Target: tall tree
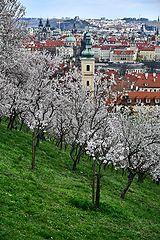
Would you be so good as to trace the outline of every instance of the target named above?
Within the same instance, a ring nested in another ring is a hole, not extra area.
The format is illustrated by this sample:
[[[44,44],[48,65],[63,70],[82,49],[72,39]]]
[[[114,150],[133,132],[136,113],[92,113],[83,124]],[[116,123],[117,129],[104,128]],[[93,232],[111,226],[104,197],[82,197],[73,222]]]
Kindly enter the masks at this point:
[[[119,121],[119,126],[117,131],[119,131],[118,138],[118,143],[113,152],[112,158],[116,159],[115,160],[115,166],[128,170],[128,181],[126,186],[121,193],[121,198],[124,198],[136,175],[138,175],[139,179],[143,180],[147,175],[151,174],[152,170],[156,168],[159,164],[160,158],[160,151],[159,153],[160,145],[160,130],[159,128],[160,124],[159,113],[159,109],[154,108],[152,109],[141,107],[134,113],[132,113],[129,111],[122,114],[120,113],[118,117]]]

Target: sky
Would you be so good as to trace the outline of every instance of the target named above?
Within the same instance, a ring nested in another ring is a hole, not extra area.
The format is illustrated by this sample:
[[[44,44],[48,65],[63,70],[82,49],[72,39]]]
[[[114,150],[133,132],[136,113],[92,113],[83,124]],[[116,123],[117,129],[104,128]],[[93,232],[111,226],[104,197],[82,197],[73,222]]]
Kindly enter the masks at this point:
[[[74,18],[72,17],[78,16],[81,18],[98,18],[105,17],[108,19],[113,19],[127,17],[134,17],[138,18],[140,17],[144,17],[148,18],[152,20],[157,19],[160,14],[160,0],[19,0],[23,5],[26,9],[26,17],[50,18],[57,17],[69,17]]]

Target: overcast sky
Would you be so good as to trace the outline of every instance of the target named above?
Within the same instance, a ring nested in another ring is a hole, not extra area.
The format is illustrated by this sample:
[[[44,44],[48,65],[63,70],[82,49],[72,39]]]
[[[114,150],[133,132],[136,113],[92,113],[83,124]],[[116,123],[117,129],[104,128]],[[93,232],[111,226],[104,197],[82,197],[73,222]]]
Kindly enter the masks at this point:
[[[158,15],[160,15],[160,0],[19,0],[26,8],[26,17],[42,17],[46,18],[59,17],[71,17],[80,16],[80,18],[98,18],[102,17],[111,18],[136,17],[137,18],[141,17],[145,17],[151,19],[157,19]]]

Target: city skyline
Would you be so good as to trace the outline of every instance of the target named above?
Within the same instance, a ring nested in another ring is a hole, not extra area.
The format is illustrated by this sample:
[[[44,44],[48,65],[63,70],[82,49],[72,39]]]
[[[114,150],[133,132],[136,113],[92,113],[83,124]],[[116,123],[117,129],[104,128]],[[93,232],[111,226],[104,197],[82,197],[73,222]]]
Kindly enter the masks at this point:
[[[97,1],[95,0],[82,0],[77,2],[73,0],[64,1],[64,0],[24,0],[20,0],[26,9],[26,17],[34,17],[51,18],[55,17],[59,18],[64,17],[70,17],[72,18],[76,16],[80,16],[80,18],[98,18],[105,17],[109,19],[112,19],[128,17],[137,17],[135,18],[144,17],[153,20],[158,18],[160,6],[160,1],[158,0],[113,0],[112,1],[102,0]]]

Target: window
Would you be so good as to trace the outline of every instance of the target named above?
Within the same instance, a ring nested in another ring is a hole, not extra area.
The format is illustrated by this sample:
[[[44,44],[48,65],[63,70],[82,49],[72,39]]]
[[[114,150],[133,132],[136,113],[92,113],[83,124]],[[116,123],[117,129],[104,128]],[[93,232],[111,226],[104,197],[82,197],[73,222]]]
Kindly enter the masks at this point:
[[[160,99],[155,99],[155,103],[160,103]]]
[[[131,99],[127,99],[127,103],[131,103],[133,101]]]
[[[150,99],[146,99],[146,103],[150,103]]]
[[[87,65],[86,68],[87,71],[90,71],[90,65]]]
[[[88,80],[87,82],[87,86],[89,86],[90,85]]]
[[[137,98],[136,101],[136,103],[141,103],[141,99]]]

